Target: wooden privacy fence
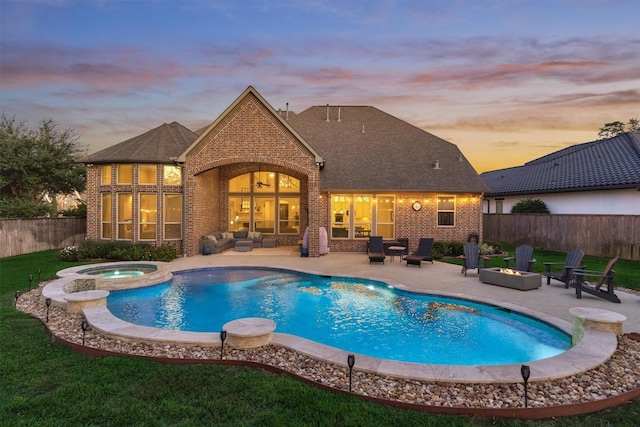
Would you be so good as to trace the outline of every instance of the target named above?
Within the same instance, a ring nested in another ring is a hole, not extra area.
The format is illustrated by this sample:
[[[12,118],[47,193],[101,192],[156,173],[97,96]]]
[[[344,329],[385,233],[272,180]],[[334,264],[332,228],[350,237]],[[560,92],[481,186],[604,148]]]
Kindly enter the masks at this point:
[[[608,257],[613,257],[619,254],[622,259],[640,260],[640,215],[565,215],[543,214],[483,214],[483,239],[517,245],[528,244],[534,247],[560,251],[569,251],[573,249],[582,249],[588,255]]]
[[[78,244],[84,240],[86,235],[86,218],[66,217],[65,218],[5,219],[0,219],[0,258],[51,249],[61,248]]]

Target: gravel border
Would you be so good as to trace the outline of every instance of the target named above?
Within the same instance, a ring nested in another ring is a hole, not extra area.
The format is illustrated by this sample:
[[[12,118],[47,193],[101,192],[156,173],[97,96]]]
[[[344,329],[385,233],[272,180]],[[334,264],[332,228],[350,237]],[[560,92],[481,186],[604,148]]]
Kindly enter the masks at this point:
[[[352,393],[362,396],[408,404],[450,408],[522,408],[524,404],[524,384],[469,384],[434,382],[389,377],[354,370],[352,374]],[[529,408],[539,408],[591,402],[619,395],[640,389],[640,342],[625,335],[618,338],[618,348],[610,360],[590,371],[565,378],[542,382],[530,382],[528,389]],[[249,361],[278,368],[324,386],[343,391],[349,391],[349,378],[348,369],[338,365],[314,359],[291,350],[271,344],[257,349],[243,350],[224,347],[224,360]],[[87,347],[128,355],[175,359],[220,359],[220,347],[134,343],[105,337],[88,328],[84,340]],[[46,325],[53,335],[63,340],[80,345],[83,339],[80,325],[84,317],[80,314],[68,314],[65,309],[52,306],[49,313],[49,321]],[[36,288],[19,296],[16,302],[16,308],[37,318],[46,323],[47,307],[41,301],[43,282]]]

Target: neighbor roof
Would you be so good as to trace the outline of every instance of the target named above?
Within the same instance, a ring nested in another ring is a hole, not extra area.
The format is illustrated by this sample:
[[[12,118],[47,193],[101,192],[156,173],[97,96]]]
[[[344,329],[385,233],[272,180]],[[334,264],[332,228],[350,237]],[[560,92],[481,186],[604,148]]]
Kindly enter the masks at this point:
[[[636,188],[640,186],[640,133],[625,133],[612,138],[575,145],[526,163],[522,166],[481,173],[482,178],[491,189],[487,196],[545,193],[623,188]]]
[[[289,117],[288,122],[301,136],[323,156],[325,164],[320,173],[320,189],[325,190],[418,191],[457,192],[484,192],[489,190],[477,173],[455,145],[371,106],[315,106]]]
[[[88,156],[80,161],[87,163],[137,162],[146,163],[168,163],[173,161],[199,136],[177,122],[168,123],[161,125],[145,133]]]

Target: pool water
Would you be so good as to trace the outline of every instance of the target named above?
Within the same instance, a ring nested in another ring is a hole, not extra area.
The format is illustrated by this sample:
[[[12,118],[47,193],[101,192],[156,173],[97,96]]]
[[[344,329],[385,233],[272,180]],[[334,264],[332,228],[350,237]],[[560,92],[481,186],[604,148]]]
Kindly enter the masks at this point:
[[[148,273],[152,273],[157,271],[156,266],[139,266],[119,265],[121,266],[107,267],[96,267],[78,271],[78,273],[83,274],[99,275],[100,276],[107,279],[127,278],[141,276]]]
[[[175,273],[172,282],[150,287],[112,292],[107,301],[108,307],[114,315],[131,323],[166,329],[207,332],[220,331],[225,323],[235,319],[247,317],[266,317],[276,322],[276,332],[292,334],[347,351],[379,358],[421,363],[456,365],[488,365],[522,363],[552,357],[571,348],[571,336],[556,328],[533,318],[503,308],[460,299],[413,293],[393,288],[384,283],[362,279],[320,276],[276,269],[260,268],[211,268]]]

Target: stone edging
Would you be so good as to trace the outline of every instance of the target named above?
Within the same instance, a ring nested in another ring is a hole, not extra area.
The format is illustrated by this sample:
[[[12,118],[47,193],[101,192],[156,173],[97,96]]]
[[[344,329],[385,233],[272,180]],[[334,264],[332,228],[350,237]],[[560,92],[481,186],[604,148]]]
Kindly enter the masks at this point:
[[[527,408],[491,408],[449,407],[419,404],[390,400],[353,393],[322,384],[278,367],[253,361],[233,360],[198,359],[183,359],[130,355],[79,345],[56,336],[47,326],[48,331],[56,342],[66,345],[78,353],[96,357],[107,356],[114,357],[138,357],[153,360],[160,363],[184,365],[193,364],[217,364],[231,366],[245,366],[282,374],[324,390],[342,394],[352,394],[360,399],[389,406],[436,414],[459,415],[521,419],[540,419],[581,415],[592,413],[617,406],[630,401],[640,396],[640,387],[630,391],[613,396],[592,401],[562,405]]]

